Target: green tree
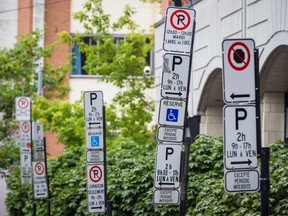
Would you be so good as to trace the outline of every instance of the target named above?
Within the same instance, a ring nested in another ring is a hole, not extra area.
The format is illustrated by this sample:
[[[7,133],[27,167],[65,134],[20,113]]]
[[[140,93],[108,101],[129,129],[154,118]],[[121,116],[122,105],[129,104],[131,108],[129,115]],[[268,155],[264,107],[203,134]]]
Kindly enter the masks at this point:
[[[111,23],[108,15],[104,14],[101,0],[90,0],[85,3],[82,11],[75,13],[74,18],[80,21],[84,26],[87,33],[96,33],[94,40],[101,42],[96,45],[90,46],[83,42],[81,35],[69,39],[79,44],[82,52],[86,54],[87,59],[83,68],[89,74],[93,74],[102,75],[102,81],[111,83],[120,89],[113,101],[107,108],[107,119],[108,137],[128,137],[140,143],[145,142],[151,135],[147,128],[147,124],[151,122],[154,109],[154,102],[145,95],[145,90],[152,87],[154,80],[152,77],[143,75],[143,69],[146,64],[145,60],[148,52],[152,50],[153,40],[153,34],[147,35],[137,29],[137,25],[130,17],[136,12],[131,7],[125,6],[124,15],[115,23]],[[130,30],[130,34],[126,34],[125,40],[120,41],[117,46],[114,42],[114,37],[108,32],[112,29],[114,32],[123,28]]]
[[[44,48],[39,46],[39,42],[43,36],[38,30],[29,34],[19,37],[19,42],[11,49],[0,49],[0,102],[0,112],[2,117],[0,123],[0,140],[4,146],[0,146],[0,155],[4,157],[0,157],[0,167],[5,168],[5,169],[18,160],[19,155],[14,152],[20,153],[14,141],[15,135],[18,129],[18,124],[15,118],[14,109],[15,111],[15,98],[18,96],[30,96],[33,100],[36,98],[38,74],[34,71],[40,59],[45,58],[49,58],[57,47],[55,43]],[[68,70],[68,65],[63,65],[62,67],[56,68],[49,64],[45,64],[44,67],[43,81],[44,97],[50,98],[53,95],[59,97],[63,96],[69,90],[63,86],[64,77]],[[8,150],[12,154],[7,154]]]

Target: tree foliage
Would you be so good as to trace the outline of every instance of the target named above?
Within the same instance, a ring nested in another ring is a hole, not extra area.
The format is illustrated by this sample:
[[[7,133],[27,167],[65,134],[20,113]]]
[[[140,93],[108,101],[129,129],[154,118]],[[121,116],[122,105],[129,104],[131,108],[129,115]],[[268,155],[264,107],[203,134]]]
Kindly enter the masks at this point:
[[[145,94],[145,89],[150,88],[154,80],[141,74],[145,63],[145,55],[151,48],[151,44],[147,42],[147,36],[140,32],[136,32],[136,26],[129,18],[134,11],[127,7],[124,15],[117,24],[112,25],[102,10],[101,0],[89,0],[84,6],[84,10],[74,15],[86,28],[88,33],[97,33],[94,39],[99,41],[98,46],[86,46],[82,39],[81,35],[71,38],[64,34],[62,35],[69,42],[77,42],[80,46],[81,51],[86,53],[87,59],[84,69],[90,74],[98,74],[103,76],[103,81],[111,82],[120,89],[112,104],[106,108],[107,132],[107,171],[108,199],[113,202],[113,216],[139,216],[178,215],[179,206],[156,206],[152,203],[156,142],[150,138],[153,131],[147,130],[147,124],[151,119],[153,104]],[[67,145],[61,157],[49,161],[48,168],[51,196],[51,214],[57,216],[88,215],[86,194],[84,133],[83,108],[80,101],[73,104],[61,101],[49,101],[44,98],[36,98],[33,107],[33,117],[44,124],[49,129],[58,133],[59,141]],[[189,161],[189,176],[187,210],[187,215],[260,215],[260,193],[232,194],[225,193],[223,183],[223,138],[200,135],[192,145]],[[279,142],[271,145],[271,185],[271,215],[287,215],[287,199],[286,195],[287,187],[288,165],[285,156],[288,152],[283,143]],[[32,192],[30,187],[20,185],[20,172],[17,167],[7,180],[8,186],[11,190],[6,201],[8,210],[11,215],[31,216],[32,208]],[[117,28],[127,27],[132,32],[116,47],[109,32],[110,26]],[[37,200],[37,215],[46,215],[46,202]]]
[[[38,74],[35,70],[38,65],[40,60],[44,58],[49,58],[57,47],[56,43],[43,48],[39,45],[39,42],[43,36],[38,30],[30,34],[24,35],[19,37],[19,42],[11,49],[0,49],[0,111],[1,115],[0,128],[0,140],[3,144],[0,148],[0,155],[5,155],[5,157],[0,157],[0,167],[5,169],[9,167],[7,163],[11,164],[19,160],[15,158],[16,147],[12,144],[18,129],[18,124],[15,120],[15,116],[14,112],[15,108],[15,98],[18,96],[28,96],[33,99],[36,98]],[[65,75],[68,71],[68,66],[64,64],[60,67],[56,68],[49,64],[45,63],[43,67],[44,72],[43,75],[43,91],[44,97],[49,98],[53,95],[60,98],[66,94],[68,89],[62,85]],[[6,154],[7,150],[11,150],[11,154]]]
[[[107,164],[107,171],[108,199],[113,201],[113,215],[118,216],[125,216],[178,215],[179,210],[179,206],[171,206],[165,205],[155,206],[152,201],[155,158],[155,143],[141,145],[129,139],[118,140],[117,145],[108,147]],[[223,157],[222,153],[223,141],[221,137],[212,137],[201,134],[191,146],[191,152],[189,162],[188,198],[187,205],[187,215],[260,215],[260,192],[239,194],[233,193],[226,193],[224,190],[223,175]],[[50,199],[52,215],[60,216],[71,215],[88,215],[85,187],[86,183],[85,176],[85,152],[83,146],[68,147],[60,158],[49,161],[49,172],[51,195]],[[286,192],[288,188],[287,179],[288,173],[286,156],[288,151],[283,142],[277,142],[271,145],[270,176],[271,182],[270,203],[271,215],[287,215],[287,199]],[[9,187],[13,189],[14,193],[10,193],[7,200],[9,212],[13,215],[29,215],[32,210],[29,200],[31,197],[31,191],[27,187],[20,185],[19,170],[15,170],[8,181]],[[42,201],[37,203],[37,215],[46,215],[46,203]]]

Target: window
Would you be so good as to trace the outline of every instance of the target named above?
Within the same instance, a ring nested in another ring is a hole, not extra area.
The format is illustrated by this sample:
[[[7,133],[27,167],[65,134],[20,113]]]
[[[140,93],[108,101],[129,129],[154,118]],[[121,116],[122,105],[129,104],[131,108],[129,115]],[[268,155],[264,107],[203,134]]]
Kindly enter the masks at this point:
[[[76,42],[72,47],[71,52],[72,50],[72,68],[71,75],[87,75],[87,73],[83,68],[83,67],[85,64],[86,58],[86,54],[80,51],[79,45]],[[87,36],[83,38],[83,41],[90,46],[92,45],[96,45],[97,43],[98,42],[94,40],[95,35],[93,36]],[[116,48],[118,46],[121,40],[125,40],[125,35],[121,34],[115,34],[113,35],[114,39],[114,43],[116,44]],[[147,65],[151,67],[153,66],[153,52],[151,52],[147,55],[146,59]],[[149,43],[148,39],[147,42],[148,43]]]

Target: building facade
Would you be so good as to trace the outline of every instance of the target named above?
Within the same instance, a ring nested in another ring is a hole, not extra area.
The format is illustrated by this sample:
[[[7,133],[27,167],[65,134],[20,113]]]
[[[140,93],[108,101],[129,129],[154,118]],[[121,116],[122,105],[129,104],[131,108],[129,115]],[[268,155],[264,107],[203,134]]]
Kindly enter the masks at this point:
[[[74,13],[82,10],[83,5],[87,0],[13,0],[9,1],[0,1],[0,34],[1,32],[0,45],[1,48],[12,48],[17,41],[17,36],[25,34],[37,29],[45,31],[43,41],[40,41],[41,45],[44,46],[55,42],[58,38],[58,33],[65,31],[72,35],[78,33],[86,33],[82,25],[72,17]],[[138,24],[140,29],[147,33],[151,32],[151,28],[157,20],[161,19],[161,15],[160,4],[156,4],[144,3],[140,1],[130,0],[118,0],[116,5],[114,0],[103,0],[102,3],[104,13],[110,15],[111,22],[115,22],[123,14],[125,6],[128,5],[135,9],[136,13],[131,18]],[[104,94],[104,100],[109,103],[119,90],[115,86],[106,83],[100,82],[100,76],[92,75],[88,75],[82,70],[81,57],[79,54],[77,71],[73,70],[67,74],[65,85],[69,86],[71,90],[66,99],[72,103],[79,99],[82,95],[83,91],[94,90],[102,90]],[[65,44],[60,44],[59,48],[49,60],[44,60],[57,67],[63,65],[68,62],[71,52],[74,52],[73,48]],[[65,146],[57,143],[56,135],[46,131],[47,149],[50,155],[59,156]],[[123,30],[118,32],[112,32],[116,42],[124,38],[128,30]],[[153,89],[146,91],[153,98],[155,94]],[[85,37],[92,42],[94,34]],[[151,68],[153,63],[152,54],[150,58]],[[40,70],[40,67],[34,70]]]
[[[287,128],[287,118],[288,62],[288,15],[287,11],[288,5],[288,0],[271,1],[269,0],[240,0],[236,1],[226,0],[192,0],[181,6],[193,8],[196,12],[196,26],[194,42],[191,77],[189,113],[190,116],[200,116],[199,128],[201,133],[218,136],[223,134],[223,120],[222,111],[224,104],[223,100],[222,79],[222,42],[225,39],[242,38],[252,38],[255,42],[256,47],[259,51],[260,83],[261,113],[262,143],[265,146],[278,140],[287,140],[288,135]],[[155,24],[155,76],[160,78],[156,80],[158,87],[156,95],[159,95],[164,51],[162,47],[164,28],[164,18]],[[173,4],[167,0],[163,0],[163,5],[168,6]]]

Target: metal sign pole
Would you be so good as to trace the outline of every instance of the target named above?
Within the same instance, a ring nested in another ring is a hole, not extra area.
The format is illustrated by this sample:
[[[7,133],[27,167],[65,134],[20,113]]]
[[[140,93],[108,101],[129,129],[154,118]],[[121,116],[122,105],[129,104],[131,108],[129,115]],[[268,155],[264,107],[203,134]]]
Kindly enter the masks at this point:
[[[258,149],[261,148],[261,175],[260,180],[261,202],[261,216],[269,216],[269,193],[270,189],[269,168],[270,148],[268,147],[261,146],[261,137],[260,106],[260,89],[259,68],[258,49],[256,49],[255,52],[255,59],[256,81],[256,102],[257,128],[258,126],[257,131]]]
[[[33,140],[32,136],[33,138],[32,125],[32,103],[30,100],[30,132],[31,148],[31,166],[33,171],[33,165],[32,165],[34,160],[33,153]],[[32,186],[32,194],[33,192],[32,199],[32,216],[36,216],[36,203],[34,197],[34,184],[33,177],[33,173],[31,170]]]
[[[188,118],[186,118],[185,137],[184,143],[185,147],[183,168],[182,175],[181,196],[180,194],[180,207],[179,216],[185,216],[186,209],[187,193],[188,181],[188,177],[189,165],[188,167],[189,161],[190,147],[192,139],[191,138],[190,129],[188,126]]]
[[[48,198],[46,200],[46,206],[47,212],[47,216],[50,216],[51,215],[50,210],[50,196],[51,196],[50,192],[49,183],[49,179],[47,169],[48,165],[47,167],[47,161],[46,146],[46,139],[44,136],[44,160],[45,164],[46,180],[47,184]]]

